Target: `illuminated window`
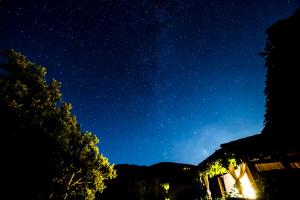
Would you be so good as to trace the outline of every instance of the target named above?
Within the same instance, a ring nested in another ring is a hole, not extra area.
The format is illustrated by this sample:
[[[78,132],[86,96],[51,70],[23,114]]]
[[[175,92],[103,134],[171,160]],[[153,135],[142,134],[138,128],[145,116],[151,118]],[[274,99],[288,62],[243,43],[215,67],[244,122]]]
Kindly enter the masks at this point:
[[[293,163],[289,163],[292,168],[300,168],[300,162],[295,162]]]
[[[239,198],[256,199],[256,192],[251,183],[248,175],[246,171],[239,179],[240,182],[242,187],[242,193],[241,195],[236,187],[236,181],[234,177],[229,173],[222,176],[223,178],[225,188],[224,188],[228,196],[235,198]],[[240,167],[234,171],[237,177],[241,176],[240,175]]]
[[[281,162],[275,162],[271,163],[267,163],[255,164],[256,169],[259,171],[266,171],[275,170],[284,169],[284,167]]]

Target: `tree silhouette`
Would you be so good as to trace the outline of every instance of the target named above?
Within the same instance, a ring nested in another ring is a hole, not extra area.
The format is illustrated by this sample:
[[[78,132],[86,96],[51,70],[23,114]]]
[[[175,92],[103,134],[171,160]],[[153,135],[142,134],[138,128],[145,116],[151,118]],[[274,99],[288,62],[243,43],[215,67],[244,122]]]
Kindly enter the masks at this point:
[[[104,156],[100,154],[97,145],[98,141],[97,137],[89,132],[82,132],[79,125],[76,120],[75,116],[70,113],[71,105],[62,101],[60,90],[60,83],[53,79],[49,84],[45,81],[46,69],[29,61],[26,57],[19,53],[12,50],[0,52],[8,61],[0,66],[0,120],[1,124],[0,128],[1,138],[1,163],[4,168],[2,179],[4,187],[2,187],[9,196],[9,199],[94,199],[95,192],[102,192],[105,187],[104,181],[115,177],[116,173],[112,166]]]
[[[300,9],[298,9],[294,15],[284,20],[281,20],[270,27],[267,31],[268,36],[266,46],[262,54],[265,58],[266,62],[266,85],[265,89],[266,101],[265,124],[263,132],[265,134],[274,136],[274,140],[288,140],[285,142],[293,142],[297,137],[297,131],[299,134],[299,125],[300,103],[299,99],[300,91],[300,75],[299,71],[300,63]]]

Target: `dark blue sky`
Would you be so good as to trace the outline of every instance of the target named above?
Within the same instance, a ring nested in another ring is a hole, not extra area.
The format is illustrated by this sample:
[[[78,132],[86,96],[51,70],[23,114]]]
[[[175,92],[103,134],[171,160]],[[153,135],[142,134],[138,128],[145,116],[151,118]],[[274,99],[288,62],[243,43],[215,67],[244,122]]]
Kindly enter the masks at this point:
[[[225,0],[141,0],[137,1],[115,0],[75,0],[71,1],[55,0],[48,1],[38,0],[0,0],[0,49],[13,48],[24,53],[31,60],[47,67],[49,79],[54,78],[62,82],[63,99],[73,104],[73,112],[84,130],[89,130],[100,137],[100,150],[115,164],[123,163],[147,165],[163,161],[181,162],[197,164],[218,148],[221,143],[258,133],[262,130],[264,110],[264,59],[257,54],[264,49],[266,28],[278,20],[290,16],[300,4],[300,0]]]

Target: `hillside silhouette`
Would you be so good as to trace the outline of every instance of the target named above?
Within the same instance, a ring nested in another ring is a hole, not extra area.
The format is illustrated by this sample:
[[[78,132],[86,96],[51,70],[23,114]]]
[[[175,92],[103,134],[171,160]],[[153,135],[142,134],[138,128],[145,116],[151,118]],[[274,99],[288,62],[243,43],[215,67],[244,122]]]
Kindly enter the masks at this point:
[[[197,198],[197,194],[199,193],[199,186],[196,178],[197,176],[197,169],[194,165],[175,163],[167,162],[163,162],[148,166],[142,166],[122,164],[123,165],[116,165],[115,168],[117,170],[118,176],[115,180],[109,182],[108,186],[104,193],[99,195],[97,199],[130,199],[134,200],[143,199],[163,199],[167,198],[182,200],[191,200]],[[162,185],[166,183],[169,184],[169,189],[167,193]]]

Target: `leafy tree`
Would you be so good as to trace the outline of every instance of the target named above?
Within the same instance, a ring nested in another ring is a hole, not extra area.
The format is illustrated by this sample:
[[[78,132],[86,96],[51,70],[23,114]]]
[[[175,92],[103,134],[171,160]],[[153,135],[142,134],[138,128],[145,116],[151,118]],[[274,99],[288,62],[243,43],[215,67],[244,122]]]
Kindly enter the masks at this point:
[[[97,137],[89,132],[83,132],[78,124],[75,116],[71,114],[71,104],[61,101],[60,82],[53,80],[48,84],[45,79],[46,73],[46,69],[39,65],[32,63],[23,55],[13,50],[8,50],[1,53],[8,61],[0,65],[0,124],[2,164],[4,171],[2,179],[5,186],[3,188],[10,197],[9,199],[94,199],[95,193],[104,191],[105,185],[105,181],[115,177],[116,173],[113,167],[103,155],[99,153],[97,145],[99,141]]]
[[[266,62],[266,85],[265,89],[266,101],[265,126],[263,132],[268,135],[271,134],[274,138],[279,140],[286,139],[293,141],[298,138],[296,132],[300,132],[298,126],[300,109],[299,98],[299,87],[300,83],[299,80],[300,52],[300,8],[292,16],[284,20],[279,21],[266,30],[268,36],[266,46],[262,54],[265,58]]]

